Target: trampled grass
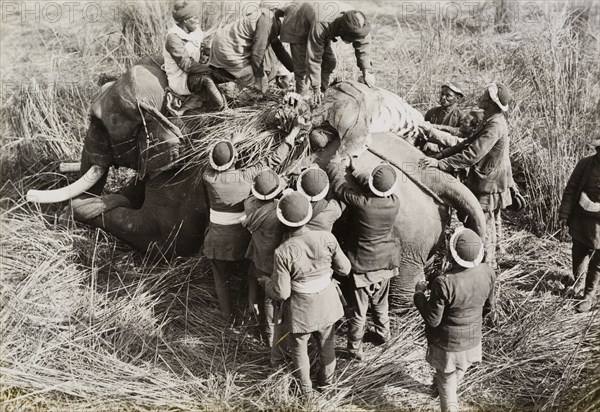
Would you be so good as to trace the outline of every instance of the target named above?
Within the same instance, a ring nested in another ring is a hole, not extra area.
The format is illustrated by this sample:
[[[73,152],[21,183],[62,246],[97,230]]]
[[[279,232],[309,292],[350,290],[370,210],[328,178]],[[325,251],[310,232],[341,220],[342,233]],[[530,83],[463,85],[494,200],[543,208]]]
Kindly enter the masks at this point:
[[[270,371],[267,351],[257,336],[256,321],[248,316],[241,327],[227,330],[221,320],[208,265],[200,256],[155,264],[103,232],[81,226],[65,228],[54,224],[57,208],[40,209],[24,204],[23,193],[31,187],[64,185],[66,178],[55,174],[53,165],[62,160],[77,160],[87,125],[87,111],[101,73],[118,74],[145,52],[156,52],[168,21],[168,3],[140,1],[137,15],[103,4],[106,10],[101,20],[33,24],[16,16],[2,27],[2,81],[15,82],[2,95],[2,195],[1,260],[0,401],[7,410],[29,407],[60,410],[221,410],[225,409],[342,410],[422,410],[436,407],[438,401],[430,397],[431,370],[425,361],[423,326],[415,309],[394,308],[393,339],[386,347],[369,348],[366,361],[360,364],[339,360],[336,386],[307,406],[300,401],[289,370]],[[510,31],[498,33],[484,14],[473,13],[453,19],[433,14],[411,13],[391,2],[349,2],[345,5],[364,9],[372,19],[374,30],[374,69],[379,85],[397,93],[423,112],[436,103],[439,84],[448,78],[460,81],[468,92],[465,106],[473,105],[483,84],[494,79],[510,85],[516,101],[509,116],[515,172],[530,205],[523,214],[507,216],[517,222],[503,243],[509,253],[502,258],[497,293],[497,321],[484,327],[484,362],[468,371],[461,395],[463,405],[473,410],[598,410],[600,381],[598,310],[583,315],[574,313],[574,301],[561,282],[570,272],[569,246],[547,235],[556,234],[556,210],[563,187],[577,159],[585,153],[584,142],[598,133],[598,7],[537,3],[536,13],[509,17]],[[337,74],[340,78],[356,78],[357,72],[349,46],[335,44],[339,59]],[[218,115],[239,126],[251,124],[252,108]],[[338,329],[338,345],[344,345],[343,324]],[[223,21],[211,14],[204,22]],[[198,129],[211,119],[196,120]]]

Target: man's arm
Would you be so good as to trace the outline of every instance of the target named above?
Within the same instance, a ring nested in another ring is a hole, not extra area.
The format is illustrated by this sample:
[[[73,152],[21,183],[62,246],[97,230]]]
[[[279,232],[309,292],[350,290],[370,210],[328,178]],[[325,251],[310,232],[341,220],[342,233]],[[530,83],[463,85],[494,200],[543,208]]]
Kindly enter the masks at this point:
[[[484,304],[483,311],[483,317],[485,317],[489,314],[493,312],[495,309],[495,277],[496,279],[495,273],[492,269],[490,272],[491,274],[492,282],[490,291],[488,296]]]
[[[293,61],[290,55],[285,48],[279,38],[275,38],[271,43],[271,46],[274,52],[279,61],[284,65],[286,69],[292,73],[294,72]]]
[[[345,167],[342,163],[332,160],[327,166],[325,170],[329,177],[332,189],[336,196],[344,203],[356,206],[360,206],[365,204],[367,200],[365,195],[358,193],[348,186],[345,181],[344,172]]]
[[[334,272],[340,275],[345,276],[349,274],[351,270],[351,264],[348,258],[343,252],[340,247],[335,237],[329,233],[330,237],[329,243],[330,251],[332,254],[332,268]]]
[[[313,90],[320,90],[321,84],[321,71],[322,59],[326,43],[325,34],[325,23],[321,22],[315,22],[309,31],[307,43],[307,75],[311,82]]]
[[[300,127],[294,127],[290,133],[285,139],[283,143],[270,155],[266,159],[262,160],[257,163],[242,170],[244,178],[249,181],[253,181],[263,168],[268,167],[274,169],[282,163],[286,159],[293,147],[295,138],[300,131]]]
[[[464,139],[458,137],[448,132],[437,129],[433,124],[428,136],[428,141],[437,144],[441,145],[445,147],[451,147],[456,145],[464,140]]]
[[[264,13],[262,13],[257,22],[257,24],[253,39],[251,63],[253,72],[255,78],[261,78],[265,76],[263,63],[266,50],[269,46],[269,36],[272,26],[272,18]]]
[[[441,323],[446,303],[446,293],[445,278],[442,276],[438,276],[433,282],[431,288],[431,294],[428,300],[422,292],[416,292],[414,295],[414,302],[426,324],[432,327],[437,327]]]
[[[363,38],[357,40],[352,43],[355,50],[355,55],[358,67],[363,71],[371,69],[370,51],[371,45],[371,35],[370,33]]]
[[[274,257],[274,264],[272,277],[270,279],[266,279],[264,285],[266,294],[273,299],[284,301],[290,297],[291,293],[291,275],[289,271],[285,257],[282,254],[279,248],[275,250]]]
[[[184,40],[175,34],[168,34],[166,40],[165,47],[167,51],[173,58],[179,67],[185,72],[189,72],[194,65],[198,64],[193,55],[186,49]]]
[[[499,132],[494,128],[490,128],[483,130],[479,136],[469,144],[463,146],[457,144],[462,148],[458,153],[439,161],[438,168],[444,171],[453,171],[467,168],[474,165],[487,155],[499,139]]]
[[[585,178],[584,175],[586,167],[586,161],[584,159],[578,162],[569,179],[564,190],[559,210],[559,219],[568,221],[574,204],[579,200],[574,197],[576,197],[583,178]]]

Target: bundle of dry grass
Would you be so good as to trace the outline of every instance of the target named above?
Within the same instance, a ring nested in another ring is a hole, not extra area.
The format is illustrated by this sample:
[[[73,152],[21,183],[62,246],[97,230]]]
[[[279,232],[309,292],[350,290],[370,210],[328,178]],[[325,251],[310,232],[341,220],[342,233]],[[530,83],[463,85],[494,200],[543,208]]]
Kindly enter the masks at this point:
[[[273,91],[260,97],[246,95],[234,101],[234,108],[220,112],[203,113],[184,116],[180,119],[184,125],[182,129],[186,143],[185,152],[178,162],[186,167],[206,167],[208,163],[208,154],[211,148],[217,141],[230,138],[235,134],[241,134],[243,138],[236,146],[239,164],[243,166],[254,164],[269,155],[280,143],[285,134],[289,132],[275,117],[277,109],[281,104],[283,95],[282,91]],[[286,170],[294,159],[301,157],[308,149],[299,144],[295,152],[290,156],[288,161],[279,166],[278,171]]]
[[[153,263],[97,230],[55,228],[21,208],[2,215],[2,294],[1,307],[2,399],[7,408],[29,406],[84,409],[257,409],[306,407],[299,398],[289,370],[272,371],[268,367],[268,350],[259,340],[256,321],[248,315],[240,327],[226,328],[221,319],[207,261],[198,258],[178,259],[169,263]],[[597,312],[578,316],[556,281],[566,271],[568,256],[564,246],[550,239],[539,240],[520,231],[504,243],[510,251],[522,251],[526,263],[505,261],[498,282],[498,321],[485,329],[483,364],[474,367],[467,375],[461,400],[477,409],[488,410],[585,410],[593,405],[597,385],[598,351],[600,347]],[[365,363],[339,361],[336,385],[310,405],[320,410],[368,408],[409,409],[437,405],[430,395],[431,372],[424,360],[425,346],[422,321],[414,309],[394,317],[392,327],[393,338],[387,346],[368,349]],[[344,345],[343,324],[337,332],[339,345]],[[237,295],[243,295],[242,280],[236,282]]]

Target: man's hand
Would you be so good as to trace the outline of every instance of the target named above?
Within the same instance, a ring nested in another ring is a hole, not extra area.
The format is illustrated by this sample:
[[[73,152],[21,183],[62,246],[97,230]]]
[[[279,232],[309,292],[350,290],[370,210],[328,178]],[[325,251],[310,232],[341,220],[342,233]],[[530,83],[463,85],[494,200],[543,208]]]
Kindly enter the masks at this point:
[[[290,106],[294,108],[298,107],[299,103],[303,100],[303,98],[300,94],[293,92],[289,92],[284,95],[283,102],[286,105]]]
[[[438,166],[439,161],[436,159],[425,157],[420,160],[418,164],[419,168],[423,169],[428,167],[432,167],[437,168]]]
[[[366,85],[371,88],[375,87],[375,76],[366,70],[364,70],[363,73],[363,80]]]
[[[313,88],[312,102],[313,106],[318,106],[322,104],[323,99],[324,95],[322,91],[321,93],[320,87],[316,87],[318,88]]]
[[[568,219],[566,218],[560,218],[559,222],[561,230],[566,232],[567,230],[568,232]]]
[[[293,123],[293,127],[302,130],[310,130],[312,127],[312,123],[308,117],[300,115],[295,117]]]
[[[255,77],[254,86],[256,89],[262,93],[265,93],[268,87],[268,81],[266,76],[261,76],[263,77]]]
[[[423,121],[423,122],[419,124],[419,127],[423,130],[428,133],[430,132],[432,128],[432,124],[431,123],[427,121]]]
[[[265,285],[269,279],[269,277],[264,276],[260,276],[257,280],[257,281],[260,285],[260,286],[264,288]]]
[[[415,286],[415,293],[421,292],[425,292],[427,290],[428,282],[423,280],[420,280]]]

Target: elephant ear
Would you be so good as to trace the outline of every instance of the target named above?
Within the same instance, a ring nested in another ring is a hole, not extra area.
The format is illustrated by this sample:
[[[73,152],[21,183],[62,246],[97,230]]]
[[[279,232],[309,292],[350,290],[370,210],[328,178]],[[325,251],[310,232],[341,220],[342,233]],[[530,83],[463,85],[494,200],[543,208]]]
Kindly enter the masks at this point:
[[[168,169],[179,159],[180,149],[182,141],[182,134],[181,130],[155,108],[139,101],[138,105],[142,119],[142,124],[137,134],[137,138],[139,153],[138,172],[142,178],[149,172],[156,172]]]

